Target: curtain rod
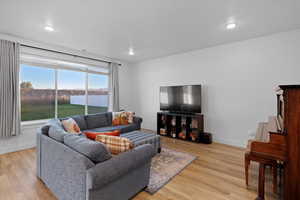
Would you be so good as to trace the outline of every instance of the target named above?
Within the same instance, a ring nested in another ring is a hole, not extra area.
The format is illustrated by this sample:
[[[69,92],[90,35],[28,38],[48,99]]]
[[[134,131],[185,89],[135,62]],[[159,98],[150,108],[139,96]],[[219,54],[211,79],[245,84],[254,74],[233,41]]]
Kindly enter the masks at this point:
[[[20,44],[21,46],[26,47],[37,49],[51,52],[56,53],[64,54],[65,55],[72,56],[80,58],[93,60],[95,61],[104,62],[109,64],[113,62],[111,62],[107,61],[93,58],[88,57],[84,56],[77,55],[73,54],[60,51],[53,50],[39,47],[33,46],[22,44]],[[122,65],[120,63],[116,63],[120,66]]]

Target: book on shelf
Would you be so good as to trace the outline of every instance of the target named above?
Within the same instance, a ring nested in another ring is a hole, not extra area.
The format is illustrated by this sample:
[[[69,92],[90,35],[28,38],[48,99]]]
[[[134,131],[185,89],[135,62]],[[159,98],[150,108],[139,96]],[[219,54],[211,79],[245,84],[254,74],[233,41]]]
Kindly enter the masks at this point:
[[[172,128],[173,127],[177,126],[176,125],[176,118],[174,116],[171,121]]]
[[[192,119],[191,128],[198,128],[198,120],[196,119]]]
[[[172,127],[171,132],[171,136],[174,138],[176,138],[176,127]]]
[[[161,117],[161,123],[164,127],[166,124],[166,117],[167,116],[163,115]]]

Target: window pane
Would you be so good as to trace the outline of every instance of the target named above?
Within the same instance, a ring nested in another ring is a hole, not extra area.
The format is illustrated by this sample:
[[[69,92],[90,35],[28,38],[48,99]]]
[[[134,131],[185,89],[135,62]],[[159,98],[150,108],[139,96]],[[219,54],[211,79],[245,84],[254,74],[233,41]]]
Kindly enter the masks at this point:
[[[44,68],[40,67],[21,64],[21,74],[20,72],[21,79],[20,83],[21,103],[21,121],[37,120],[53,118],[55,117],[55,71],[52,69]]]
[[[108,99],[109,101],[108,94],[108,77],[107,75],[93,74],[89,73],[88,76],[88,113],[91,114],[103,112],[107,112],[108,108]]]
[[[67,117],[74,115],[81,114],[85,114],[85,106],[86,102],[85,95],[85,78],[86,74],[84,72],[80,72],[67,70],[58,70],[58,118],[62,118]]]

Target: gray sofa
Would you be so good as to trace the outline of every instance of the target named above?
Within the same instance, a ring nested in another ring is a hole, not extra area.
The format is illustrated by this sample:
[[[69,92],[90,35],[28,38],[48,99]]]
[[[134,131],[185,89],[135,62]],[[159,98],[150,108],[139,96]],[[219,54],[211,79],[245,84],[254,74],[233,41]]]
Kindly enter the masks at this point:
[[[122,153],[116,156],[112,156],[101,143],[90,140],[83,135],[79,136],[67,133],[61,128],[60,120],[56,119],[50,121],[37,132],[37,175],[55,195],[59,200],[125,200],[131,198],[148,185],[150,173],[150,165],[152,157],[156,154],[154,147],[148,144],[141,145],[128,152]],[[101,114],[82,116],[74,116],[72,117],[78,124],[83,131],[86,125],[87,130],[93,130],[97,131],[119,129],[123,132],[134,130],[140,128],[141,118],[135,118],[135,123],[128,126],[114,127],[111,126],[111,113],[103,113]]]

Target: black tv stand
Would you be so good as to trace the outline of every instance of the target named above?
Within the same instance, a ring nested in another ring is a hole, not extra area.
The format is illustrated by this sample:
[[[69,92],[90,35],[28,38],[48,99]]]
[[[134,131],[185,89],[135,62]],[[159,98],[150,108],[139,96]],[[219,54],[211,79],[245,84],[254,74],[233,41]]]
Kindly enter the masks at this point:
[[[173,111],[164,111],[164,113],[170,113],[182,115],[193,115],[202,114],[200,113],[186,112]]]
[[[212,143],[210,142],[206,142],[206,139],[204,142],[204,138],[207,137],[207,133],[204,133],[204,117],[202,114],[198,113],[188,113],[168,112],[164,111],[162,112],[158,112],[157,115],[157,133],[163,136],[189,141],[195,142]],[[210,140],[211,142],[211,134],[209,134]]]

